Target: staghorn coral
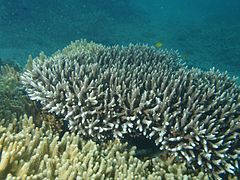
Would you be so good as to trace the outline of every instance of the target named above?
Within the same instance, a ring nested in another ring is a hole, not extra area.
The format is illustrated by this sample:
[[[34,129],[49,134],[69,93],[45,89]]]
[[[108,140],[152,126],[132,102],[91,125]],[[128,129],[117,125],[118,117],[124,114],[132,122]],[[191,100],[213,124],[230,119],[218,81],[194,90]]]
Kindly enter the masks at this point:
[[[205,171],[210,172],[217,178],[223,173],[235,175],[238,169],[238,158],[240,150],[238,137],[239,137],[240,104],[238,100],[240,89],[228,76],[212,69],[208,72],[203,72],[197,69],[187,69],[180,61],[178,53],[165,50],[157,50],[143,45],[130,45],[126,47],[113,46],[107,47],[84,41],[78,41],[48,58],[42,54],[33,60],[31,69],[26,71],[21,78],[28,94],[31,99],[40,102],[45,110],[68,122],[70,130],[84,137],[100,140],[112,138],[123,138],[126,134],[134,137],[139,135],[143,135],[150,139],[153,139],[161,151],[186,162],[187,166],[194,170],[201,168]]]
[[[33,119],[26,116],[19,119],[14,119],[12,123],[7,125],[2,121],[0,121],[0,179],[72,179],[157,179],[190,179],[208,179],[207,175],[202,172],[196,173],[197,175],[188,174],[187,169],[184,163],[174,163],[172,158],[163,161],[162,159],[156,158],[145,161],[141,161],[134,156],[136,148],[126,149],[127,144],[122,144],[117,140],[99,145],[92,141],[84,141],[77,135],[66,133],[60,140],[58,133],[54,133],[43,123],[43,127],[37,128],[33,123]]]
[[[144,64],[145,58],[151,56],[156,65],[155,69],[162,68],[162,76],[168,76],[168,70],[175,71],[180,64],[172,63],[179,59],[172,59],[172,53],[166,51],[158,53],[147,47],[138,47],[132,46],[128,48],[117,47],[111,48],[104,47],[93,43],[86,43],[84,40],[73,44],[63,50],[63,53],[57,53],[48,61],[42,53],[33,63],[33,69],[24,73],[22,77],[22,82],[27,88],[28,94],[32,100],[40,101],[44,109],[60,117],[62,117],[70,123],[69,128],[87,137],[102,139],[111,136],[120,137],[124,134],[131,132],[135,124],[131,123],[138,116],[138,111],[144,111],[153,107],[156,102],[155,96],[155,92],[148,92],[155,82],[150,83],[151,73],[146,77],[147,73],[154,72],[154,69],[148,67],[151,62],[147,63],[148,65],[141,69],[137,66]],[[136,86],[135,82],[130,80],[134,78],[139,82],[140,87]],[[130,55],[134,57],[136,53],[136,62],[132,61]],[[135,73],[130,72],[134,67]],[[139,98],[139,102],[132,102]],[[139,109],[134,108],[138,105],[140,105]],[[141,129],[137,124],[136,129]],[[155,101],[152,103],[144,101]],[[156,79],[157,82],[163,79]],[[149,123],[146,118],[145,123]],[[112,132],[113,128],[117,130]],[[132,134],[136,135],[136,131]],[[144,117],[144,114],[139,116]]]

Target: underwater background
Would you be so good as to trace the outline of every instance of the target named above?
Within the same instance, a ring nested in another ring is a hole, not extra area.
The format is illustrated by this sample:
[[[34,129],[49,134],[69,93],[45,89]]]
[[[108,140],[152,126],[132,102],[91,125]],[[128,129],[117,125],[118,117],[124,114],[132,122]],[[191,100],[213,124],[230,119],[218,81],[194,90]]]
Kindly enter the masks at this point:
[[[142,43],[151,45],[160,42],[162,47],[175,49],[179,50],[182,56],[190,66],[199,67],[206,70],[214,66],[222,71],[226,70],[232,75],[239,76],[240,62],[239,63],[240,51],[240,2],[237,0],[221,1],[213,0],[209,1],[191,0],[180,1],[172,0],[147,0],[149,1],[140,0],[136,1],[132,0],[109,0],[105,1],[95,0],[82,0],[78,1],[70,0],[65,1],[55,0],[50,1],[10,0],[0,0],[0,58],[3,60],[13,60],[23,66],[26,62],[29,54],[36,56],[42,51],[49,55],[65,46],[71,41],[83,38],[107,45],[118,44],[125,45],[129,43]]]
[[[180,1],[174,0],[75,0],[60,1],[0,0],[0,169],[0,179],[10,179],[14,177],[41,179],[45,178],[52,179],[59,177],[63,179],[74,179],[81,177],[96,179],[158,179],[164,177],[163,179],[238,179],[240,175],[239,167],[240,141],[240,97],[239,78],[236,83],[232,76],[240,77],[240,0],[221,1],[213,0],[209,1],[191,0]]]

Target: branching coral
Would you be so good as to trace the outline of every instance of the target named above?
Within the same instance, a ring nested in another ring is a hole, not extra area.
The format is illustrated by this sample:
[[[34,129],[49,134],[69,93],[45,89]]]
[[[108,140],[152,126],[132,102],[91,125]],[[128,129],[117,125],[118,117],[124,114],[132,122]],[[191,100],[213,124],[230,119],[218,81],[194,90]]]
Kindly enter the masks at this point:
[[[145,161],[141,161],[134,156],[135,152],[135,148],[127,149],[126,144],[122,144],[117,140],[99,145],[92,141],[84,141],[77,135],[67,133],[60,139],[58,134],[50,130],[43,123],[43,127],[37,128],[33,123],[33,119],[26,116],[20,119],[15,119],[12,123],[7,126],[1,121],[0,126],[0,179],[45,179],[43,178],[52,179],[110,179],[166,179],[170,178],[175,179],[179,178],[182,179],[207,179],[207,175],[202,172],[197,173],[197,175],[191,175],[187,173],[187,169],[184,163],[174,163],[173,159],[163,160],[159,158],[156,158]]]
[[[25,109],[24,108],[24,102],[26,97],[23,96],[23,90],[20,90],[20,86],[19,82],[20,74],[13,68],[7,65],[3,66],[0,66],[0,96],[1,100],[0,109],[0,118],[4,118],[11,119],[13,116],[18,115],[24,113]]]
[[[240,89],[226,74],[222,74],[213,69],[208,72],[203,72],[197,69],[188,69],[180,63],[179,55],[175,52],[155,49],[140,45],[130,45],[126,47],[113,46],[107,47],[84,41],[78,41],[49,58],[43,55],[33,60],[32,69],[26,71],[22,77],[22,81],[31,99],[40,102],[45,110],[63,119],[69,123],[69,129],[85,137],[101,140],[108,138],[123,138],[125,134],[134,136],[143,135],[150,139],[154,139],[156,144],[163,151],[172,156],[182,159],[194,170],[200,168],[212,173],[217,179],[221,173],[235,174],[238,168],[238,155],[240,151],[239,142],[240,104],[238,100]]]
[[[53,118],[49,118],[51,117],[46,113],[42,111],[36,106],[35,102],[33,102],[27,97],[25,92],[23,88],[20,83],[20,72],[17,71],[12,67],[8,65],[3,65],[5,66],[0,66],[0,98],[1,102],[0,107],[0,119],[5,119],[10,120],[15,117],[18,117],[24,114],[33,115],[37,122],[40,118],[41,120],[42,121],[37,124],[41,124],[43,120],[49,121],[53,122]],[[55,126],[58,126],[62,123],[59,123],[59,124]],[[55,123],[58,121],[54,121]]]
[[[173,59],[175,54],[165,51],[157,53],[148,47],[136,46],[132,45],[128,48],[117,47],[111,48],[104,47],[93,43],[88,44],[84,40],[73,44],[63,50],[63,53],[56,53],[50,60],[46,60],[45,56],[41,54],[39,58],[33,62],[33,69],[24,73],[22,77],[23,84],[27,87],[27,91],[31,99],[40,101],[43,106],[43,109],[62,117],[69,122],[70,129],[88,137],[103,139],[110,136],[119,137],[136,129],[137,131],[133,132],[134,136],[147,128],[141,128],[142,123],[131,123],[138,118],[142,119],[147,115],[147,111],[151,111],[156,105],[156,92],[150,90],[155,87],[164,79],[172,73],[169,71],[176,72],[181,65],[173,62],[178,61],[177,56]],[[145,127],[150,126],[150,117],[144,119]],[[161,77],[157,77],[157,69],[161,69]],[[149,56],[149,63],[144,61]],[[151,69],[152,62],[155,63]],[[135,79],[135,81],[130,80]]]

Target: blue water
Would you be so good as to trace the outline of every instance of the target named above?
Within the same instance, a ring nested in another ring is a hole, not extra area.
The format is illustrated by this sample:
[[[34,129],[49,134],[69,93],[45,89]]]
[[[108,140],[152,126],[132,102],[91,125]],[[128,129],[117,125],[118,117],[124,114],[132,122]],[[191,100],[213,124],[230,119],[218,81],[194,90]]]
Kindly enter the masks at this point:
[[[74,40],[84,38],[108,45],[117,44],[127,44],[131,42],[136,43],[140,42],[153,45],[157,42],[161,42],[163,47],[177,49],[180,51],[183,57],[190,66],[199,67],[206,70],[214,66],[222,71],[227,70],[230,75],[240,76],[240,0],[234,0],[223,1],[215,0],[208,1],[198,0],[186,0],[182,1],[172,0],[90,0],[67,0],[63,1],[59,0],[43,1],[21,0],[0,0],[0,58],[3,60],[13,60],[21,65],[25,64],[29,54],[36,55],[42,51],[49,55],[55,51],[62,48]]]

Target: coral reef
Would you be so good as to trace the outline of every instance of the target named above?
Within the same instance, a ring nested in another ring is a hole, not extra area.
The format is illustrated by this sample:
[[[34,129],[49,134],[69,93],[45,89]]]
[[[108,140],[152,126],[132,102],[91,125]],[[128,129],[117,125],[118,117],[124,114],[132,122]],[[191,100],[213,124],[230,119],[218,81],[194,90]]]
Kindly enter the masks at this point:
[[[189,174],[184,163],[174,163],[173,158],[165,159],[155,158],[144,161],[141,161],[134,156],[135,152],[135,148],[127,149],[127,144],[122,144],[117,140],[99,145],[92,141],[84,141],[77,135],[66,133],[60,140],[58,133],[53,133],[43,122],[43,126],[39,128],[35,127],[32,117],[28,118],[26,115],[19,119],[14,119],[11,124],[6,125],[4,121],[0,121],[0,179],[57,179],[116,179],[189,179],[208,179],[208,176],[204,172],[195,173],[198,175]]]
[[[32,61],[32,68],[25,71],[21,78],[23,83],[30,98],[41,103],[43,109],[68,122],[70,130],[77,133],[83,137],[99,140],[118,138],[124,138],[125,134],[133,136],[143,135],[150,139],[153,139],[160,150],[187,163],[187,167],[195,170],[201,168],[218,179],[221,173],[236,175],[239,166],[238,159],[240,150],[239,141],[240,105],[239,101],[240,89],[228,76],[213,69],[208,72],[203,72],[197,69],[189,69],[182,64],[177,52],[164,50],[157,50],[153,48],[141,45],[130,45],[126,47],[115,46],[109,47],[83,41],[73,43],[61,52],[60,51],[48,58],[42,54]]]
[[[0,66],[0,95],[1,99],[0,110],[0,118],[11,119],[12,117],[20,115],[25,113],[25,107],[24,103],[26,100],[23,89],[20,88],[20,84],[19,80],[20,76],[20,73],[15,70],[14,68],[9,66],[10,65],[6,65],[4,66]]]
[[[140,65],[144,63],[146,57],[153,57],[153,60],[156,64],[155,68],[162,68],[162,76],[167,76],[172,72],[178,70],[181,65],[173,62],[179,59],[172,59],[172,53],[165,51],[158,54],[148,47],[132,46],[128,48],[124,48],[116,46],[113,49],[92,43],[88,43],[84,41],[79,41],[64,49],[62,53],[58,51],[49,61],[44,54],[40,54],[39,58],[30,63],[33,68],[24,73],[22,77],[22,82],[27,88],[28,94],[32,100],[40,101],[44,109],[63,118],[69,122],[69,128],[87,137],[102,139],[113,136],[122,138],[122,134],[128,134],[134,129],[141,131],[141,129],[147,130],[147,128],[141,128],[140,123],[133,128],[134,123],[130,123],[139,116],[144,117],[147,111],[156,106],[155,92],[149,92],[152,86],[156,86],[154,81],[145,83],[145,81],[150,80],[151,74],[146,77],[147,73],[155,70],[148,67],[150,62],[142,70]],[[133,61],[128,56],[132,56],[139,54]],[[162,79],[157,79],[155,72],[154,77],[159,83]],[[151,117],[149,117],[143,122],[148,123]],[[142,115],[137,112],[146,111]],[[132,68],[135,71],[132,78]],[[140,82],[139,87],[134,84]],[[135,82],[130,79],[137,78]],[[139,101],[133,102],[140,97]],[[133,132],[134,136],[138,132]],[[154,101],[147,103],[145,101]]]
[[[56,119],[46,112],[39,109],[35,102],[31,101],[26,95],[26,93],[20,83],[20,72],[16,71],[17,70],[13,67],[8,65],[3,65],[5,66],[0,66],[0,96],[1,100],[0,109],[0,119],[2,119],[11,120],[12,118],[19,117],[24,114],[32,115],[36,121],[35,122],[39,127],[42,123],[42,121],[46,121],[46,123],[48,123],[52,125],[53,129],[58,130],[56,131],[61,130],[61,126],[62,122],[57,123],[59,122]],[[30,66],[30,62],[28,65]]]

